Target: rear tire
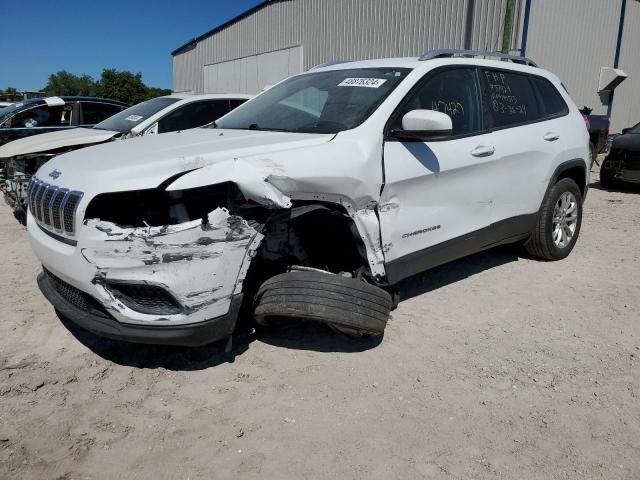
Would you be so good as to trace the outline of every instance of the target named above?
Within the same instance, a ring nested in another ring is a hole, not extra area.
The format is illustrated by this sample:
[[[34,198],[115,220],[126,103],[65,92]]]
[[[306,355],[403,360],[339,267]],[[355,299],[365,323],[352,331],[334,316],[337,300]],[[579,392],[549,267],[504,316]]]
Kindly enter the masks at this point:
[[[366,335],[379,335],[383,333],[390,314],[392,303],[391,295],[383,289],[360,280],[328,273],[312,271],[295,271],[277,275],[265,281],[259,289],[255,299],[255,308],[254,315],[256,322],[263,325],[268,324],[270,318],[294,318],[324,323],[336,330],[355,336]]]
[[[603,188],[612,188],[615,184],[614,175],[615,177],[615,168],[614,170],[611,160],[605,159],[602,164],[600,170],[600,183]]]
[[[562,178],[549,191],[543,203],[542,209],[535,228],[525,247],[528,253],[537,258],[555,261],[566,258],[571,252],[574,247],[580,232],[582,217],[582,194],[575,181],[569,178]]]

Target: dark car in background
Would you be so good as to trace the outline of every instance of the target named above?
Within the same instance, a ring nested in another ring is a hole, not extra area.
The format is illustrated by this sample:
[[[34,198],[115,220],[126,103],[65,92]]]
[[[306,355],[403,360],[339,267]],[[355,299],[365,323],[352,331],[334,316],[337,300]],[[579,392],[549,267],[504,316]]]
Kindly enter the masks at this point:
[[[47,97],[27,100],[0,109],[0,145],[28,136],[81,126],[91,126],[129,107],[126,103],[108,99],[89,97]]]
[[[592,109],[586,106],[579,110],[583,116],[586,125],[589,132],[592,163],[596,160],[598,154],[605,153],[609,137],[610,123],[610,118],[606,115],[600,115],[592,114]]]
[[[613,141],[608,155],[602,164],[600,172],[600,179],[601,185],[605,188],[609,188],[614,186],[619,183],[640,184],[640,122],[632,127],[623,129],[621,135],[616,137]]]

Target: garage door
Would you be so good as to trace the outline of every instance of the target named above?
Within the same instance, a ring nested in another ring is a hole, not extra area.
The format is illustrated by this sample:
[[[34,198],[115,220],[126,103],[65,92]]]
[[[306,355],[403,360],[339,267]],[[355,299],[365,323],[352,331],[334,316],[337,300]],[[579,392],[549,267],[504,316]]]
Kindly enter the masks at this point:
[[[252,94],[259,93],[267,85],[272,85],[289,76],[302,72],[303,64],[303,49],[301,45],[288,48],[204,66],[204,93],[247,93]]]

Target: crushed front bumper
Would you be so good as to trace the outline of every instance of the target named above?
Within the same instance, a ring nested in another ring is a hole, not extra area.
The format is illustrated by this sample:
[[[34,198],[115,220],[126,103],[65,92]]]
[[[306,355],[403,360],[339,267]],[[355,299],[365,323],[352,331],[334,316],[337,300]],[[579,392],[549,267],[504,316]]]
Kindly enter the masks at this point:
[[[242,294],[234,295],[231,299],[231,303],[228,313],[219,317],[193,324],[179,325],[142,325],[124,324],[117,321],[105,311],[97,308],[86,311],[79,308],[61,294],[50,274],[43,272],[38,276],[38,286],[45,297],[54,307],[59,314],[80,327],[97,335],[113,339],[139,343],[184,346],[196,347],[229,337],[234,331],[239,311],[242,301]]]
[[[46,272],[37,280],[43,294],[63,315],[84,328],[100,335],[136,342],[197,346],[228,337],[235,327],[237,312],[242,296],[242,285],[254,252],[263,237],[245,221],[219,208],[209,214],[206,222],[200,220],[162,227],[122,228],[110,223],[91,220],[83,222],[75,239],[62,239],[37,223],[31,213],[27,214],[29,235],[32,245]]]

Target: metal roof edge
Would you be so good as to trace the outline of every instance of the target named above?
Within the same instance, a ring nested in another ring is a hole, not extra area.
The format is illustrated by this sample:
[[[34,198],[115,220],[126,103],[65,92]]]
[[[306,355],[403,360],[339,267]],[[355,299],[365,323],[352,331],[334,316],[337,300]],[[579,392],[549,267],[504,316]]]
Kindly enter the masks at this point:
[[[250,9],[223,23],[201,35],[190,40],[170,53],[173,57],[179,54],[184,53],[195,48],[197,43],[204,39],[209,37],[248,16],[260,10],[269,4],[281,1],[292,1],[290,0],[263,0],[263,1]]]

